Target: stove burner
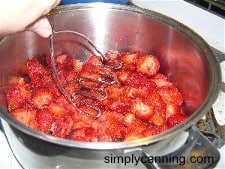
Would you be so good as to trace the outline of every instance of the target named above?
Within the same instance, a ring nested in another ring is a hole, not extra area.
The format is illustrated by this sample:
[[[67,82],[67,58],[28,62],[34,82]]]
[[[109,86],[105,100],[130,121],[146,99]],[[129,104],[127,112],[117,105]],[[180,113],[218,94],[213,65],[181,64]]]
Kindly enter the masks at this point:
[[[197,122],[196,126],[202,134],[208,138],[217,148],[221,148],[225,143],[225,126],[220,126],[216,121],[213,110],[212,108],[206,115],[205,118],[203,118]]]
[[[186,1],[197,6],[202,8],[212,13],[216,14],[221,17],[224,18],[225,18],[225,0],[184,0]]]
[[[148,164],[150,163],[143,164],[149,169],[158,169],[158,168],[162,169],[166,168],[167,169],[172,169],[176,168],[177,169],[188,168],[192,169],[197,168],[206,169],[210,168],[214,168],[220,158],[220,155],[217,149],[212,145],[210,141],[204,138],[204,137],[198,130],[195,126],[194,126],[190,128],[189,132],[189,136],[187,140],[183,146],[177,150],[169,154],[163,156],[158,160],[162,160],[157,163]]]

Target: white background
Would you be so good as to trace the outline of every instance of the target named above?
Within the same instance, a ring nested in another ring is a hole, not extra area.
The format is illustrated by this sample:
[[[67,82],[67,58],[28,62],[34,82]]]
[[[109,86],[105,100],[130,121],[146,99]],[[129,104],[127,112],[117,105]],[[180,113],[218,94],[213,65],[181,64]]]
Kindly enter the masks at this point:
[[[191,5],[181,0],[168,0],[170,1],[160,0],[155,1],[149,0],[134,0],[133,3],[139,6],[157,11],[172,17],[187,25],[193,29],[203,37],[209,44],[218,49],[225,52],[225,44],[224,46],[225,38],[225,20],[207,12]],[[0,130],[0,169],[19,169],[21,168],[15,159],[10,149],[3,133]],[[216,117],[221,118],[220,116],[225,116],[224,104],[225,102],[224,98],[224,93],[222,93],[221,99],[217,101],[217,108],[224,113]],[[216,168],[219,169],[225,169],[225,146],[220,150],[221,154],[221,159]],[[223,73],[223,77],[225,80],[225,73]],[[224,62],[221,66],[225,67]],[[222,124],[225,122],[220,120]]]

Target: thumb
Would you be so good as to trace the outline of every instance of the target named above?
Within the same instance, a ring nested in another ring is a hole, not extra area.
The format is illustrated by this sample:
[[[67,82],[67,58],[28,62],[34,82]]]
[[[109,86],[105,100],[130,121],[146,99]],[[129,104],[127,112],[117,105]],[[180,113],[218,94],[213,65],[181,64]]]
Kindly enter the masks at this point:
[[[46,17],[42,17],[37,20],[27,28],[29,30],[36,33],[45,38],[49,37],[52,33],[52,28],[50,24],[48,19]]]

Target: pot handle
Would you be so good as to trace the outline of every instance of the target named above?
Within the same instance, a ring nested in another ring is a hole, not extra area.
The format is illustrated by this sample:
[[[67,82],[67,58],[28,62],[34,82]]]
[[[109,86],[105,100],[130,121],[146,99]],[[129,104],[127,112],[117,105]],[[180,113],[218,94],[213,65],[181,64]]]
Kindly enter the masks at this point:
[[[0,131],[2,131],[2,127],[1,118],[0,119]]]
[[[146,160],[142,160],[142,163],[149,169],[158,169],[162,168],[171,169],[177,168],[175,169],[188,168],[196,168],[203,169],[214,168],[219,160],[220,158],[220,154],[219,152],[209,140],[203,136],[195,126],[192,126],[189,130],[189,135],[184,145],[180,148],[172,153],[161,156],[152,156],[148,153],[143,150],[142,151],[142,157]]]
[[[212,47],[211,47],[215,52],[217,60],[222,64],[222,62],[224,66],[222,68],[223,72],[222,70],[222,75],[225,71],[225,53],[224,53],[219,50]],[[222,82],[221,90],[224,92],[225,92],[225,82]],[[225,75],[223,75],[224,76],[225,78]]]
[[[220,64],[222,71],[222,82],[221,89],[220,91],[217,99],[213,105],[214,115],[215,113],[216,122],[217,122],[219,127],[223,129],[221,129],[222,132],[225,128],[225,115],[221,112],[224,112],[224,107],[225,105],[223,100],[225,99],[225,52],[223,52],[219,50],[212,47],[211,47],[215,53],[216,55],[217,60],[221,63]],[[225,133],[224,131],[224,135],[223,139],[225,139]]]

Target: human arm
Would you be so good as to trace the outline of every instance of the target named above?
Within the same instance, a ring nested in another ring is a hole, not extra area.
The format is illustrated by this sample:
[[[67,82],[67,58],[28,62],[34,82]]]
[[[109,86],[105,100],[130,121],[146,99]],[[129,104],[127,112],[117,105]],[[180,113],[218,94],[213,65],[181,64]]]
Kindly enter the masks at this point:
[[[41,36],[44,37],[49,37],[52,31],[51,25],[45,15],[52,9],[56,7],[60,2],[60,0],[6,0],[0,0],[0,35],[5,35],[14,33],[26,30],[29,30],[37,33]]]

